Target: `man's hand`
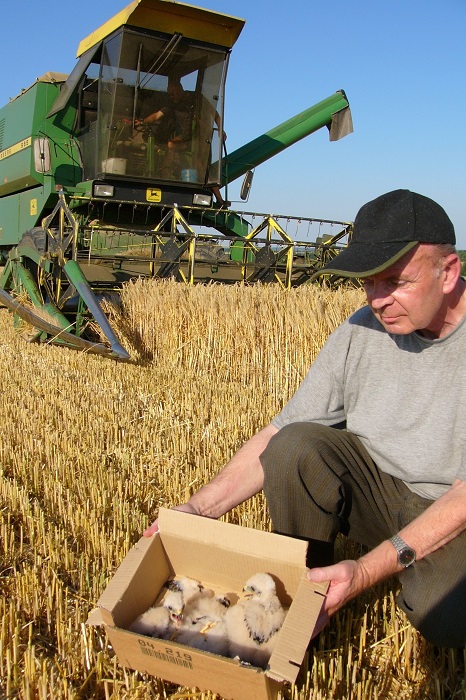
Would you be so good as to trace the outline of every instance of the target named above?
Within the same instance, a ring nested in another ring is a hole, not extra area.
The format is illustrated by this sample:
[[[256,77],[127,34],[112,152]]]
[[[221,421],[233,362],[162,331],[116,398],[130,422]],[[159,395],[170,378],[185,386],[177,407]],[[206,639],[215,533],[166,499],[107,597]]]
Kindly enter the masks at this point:
[[[173,508],[173,510],[177,510],[195,515],[199,515],[193,506],[187,503],[186,504],[182,504]],[[149,537],[154,534],[158,531],[158,518],[143,532],[143,537]]]
[[[319,616],[314,632],[314,636],[323,629],[328,622],[330,617],[350,600],[355,597],[367,587],[367,579],[364,566],[357,560],[345,560],[327,567],[319,567],[308,570],[307,578],[314,582],[319,583],[330,581],[329,587],[322,610]]]

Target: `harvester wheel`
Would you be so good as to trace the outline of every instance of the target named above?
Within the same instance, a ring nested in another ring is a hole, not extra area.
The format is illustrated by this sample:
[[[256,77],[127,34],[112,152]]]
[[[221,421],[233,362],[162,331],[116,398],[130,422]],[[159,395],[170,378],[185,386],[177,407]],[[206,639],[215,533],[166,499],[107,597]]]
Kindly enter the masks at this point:
[[[35,249],[41,254],[44,254],[46,250],[46,239],[47,235],[44,229],[40,227],[34,227],[24,233],[18,245],[21,246],[30,246]]]
[[[78,225],[67,205],[63,194],[60,190],[58,203],[52,213],[43,220],[43,225],[26,231],[7,261],[7,268],[3,274],[0,298],[21,322],[28,341],[42,338],[78,349],[126,360],[130,356],[119,342],[76,259],[76,245]]]
[[[34,227],[24,233],[17,246],[17,257],[12,266],[13,276],[12,292],[21,304],[32,309],[43,318],[56,325],[56,319],[52,318],[46,307],[52,308],[57,305],[58,299],[57,290],[61,288],[55,281],[63,276],[55,260],[46,261],[47,245],[47,232],[41,227]],[[14,324],[20,334],[26,341],[31,342],[38,339],[42,335],[41,331],[31,326],[21,318],[18,314],[14,314]]]
[[[47,231],[39,226],[25,232],[18,244],[18,253],[22,261],[22,265],[32,276],[42,299],[43,304],[50,303],[58,309],[63,308],[64,304],[71,296],[75,296],[75,289],[71,286],[64,272],[60,260],[62,259],[56,245],[54,251],[54,240],[47,236]]]

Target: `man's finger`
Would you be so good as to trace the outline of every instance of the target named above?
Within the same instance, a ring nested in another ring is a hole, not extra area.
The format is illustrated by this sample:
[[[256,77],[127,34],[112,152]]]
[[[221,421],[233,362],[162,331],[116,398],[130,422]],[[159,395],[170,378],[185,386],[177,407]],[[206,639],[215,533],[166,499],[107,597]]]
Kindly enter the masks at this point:
[[[158,520],[155,520],[143,533],[144,538],[145,537],[149,537],[156,533],[158,530]]]

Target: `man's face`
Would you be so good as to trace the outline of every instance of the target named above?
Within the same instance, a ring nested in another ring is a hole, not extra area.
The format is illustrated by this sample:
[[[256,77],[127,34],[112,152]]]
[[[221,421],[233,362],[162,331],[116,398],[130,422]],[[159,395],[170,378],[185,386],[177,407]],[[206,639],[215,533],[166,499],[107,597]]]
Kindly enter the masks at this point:
[[[175,102],[179,102],[183,94],[183,90],[182,86],[178,83],[174,82],[168,84],[168,86],[167,90],[169,97]]]
[[[420,244],[385,271],[363,280],[368,303],[374,314],[388,332],[403,335],[418,330],[431,337],[440,337],[444,325],[445,277],[444,267],[448,258],[440,258],[438,250],[434,245]]]

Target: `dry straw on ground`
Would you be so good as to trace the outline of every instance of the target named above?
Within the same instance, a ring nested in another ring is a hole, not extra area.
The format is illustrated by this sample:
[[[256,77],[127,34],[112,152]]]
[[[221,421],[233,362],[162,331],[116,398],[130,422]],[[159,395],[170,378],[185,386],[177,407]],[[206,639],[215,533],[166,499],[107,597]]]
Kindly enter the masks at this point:
[[[180,502],[212,476],[242,442],[269,421],[295,389],[330,331],[363,300],[360,291],[319,291],[307,286],[287,292],[277,287],[256,288],[211,286],[190,288],[172,282],[136,283],[126,288],[120,326],[138,361],[125,364],[56,347],[28,345],[14,333],[10,314],[0,309],[0,362],[2,371],[0,459],[0,615],[0,697],[32,700],[84,698],[192,698],[215,700],[211,694],[182,688],[123,669],[115,662],[102,631],[84,626],[88,615],[118,564],[160,507]],[[302,673],[300,686],[286,688],[282,697],[291,700],[378,700],[382,698],[428,700],[465,700],[464,651],[434,649],[424,642],[395,607],[391,588],[387,583],[350,604],[336,616],[312,653],[310,671]],[[258,496],[232,512],[230,519],[247,527],[271,528],[264,499]],[[358,552],[342,541],[340,546],[354,556]]]

